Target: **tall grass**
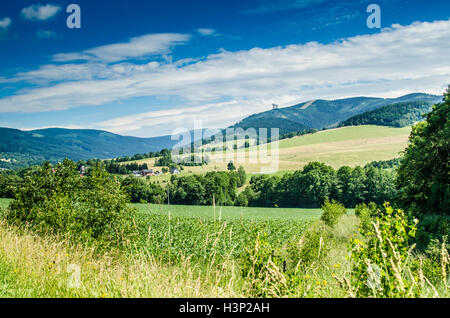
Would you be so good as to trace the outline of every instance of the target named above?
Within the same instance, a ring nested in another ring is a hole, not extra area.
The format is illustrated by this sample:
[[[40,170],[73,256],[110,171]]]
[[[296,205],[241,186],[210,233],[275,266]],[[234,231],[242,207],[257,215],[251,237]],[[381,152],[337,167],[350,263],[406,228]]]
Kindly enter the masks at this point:
[[[41,237],[25,231],[24,232],[0,222],[0,296],[5,297],[239,297],[243,295],[238,292],[240,283],[239,278],[236,274],[235,264],[231,261],[219,271],[209,272],[201,271],[187,259],[180,262],[175,266],[164,264],[145,254],[126,255],[108,254],[99,255],[94,253],[93,249],[80,246],[74,246],[55,237]],[[79,276],[76,274],[79,267]]]

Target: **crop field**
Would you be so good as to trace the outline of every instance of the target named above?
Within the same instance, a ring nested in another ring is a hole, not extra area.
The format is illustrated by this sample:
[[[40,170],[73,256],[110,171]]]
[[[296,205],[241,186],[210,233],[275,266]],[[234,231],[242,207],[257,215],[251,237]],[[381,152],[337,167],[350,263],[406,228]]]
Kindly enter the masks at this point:
[[[222,221],[243,220],[267,221],[276,220],[309,221],[319,219],[322,213],[321,209],[278,208],[267,208],[237,207],[227,206],[221,207],[217,206],[215,210],[210,206],[161,205],[151,204],[132,204],[138,209],[138,214],[143,216],[151,214],[168,217],[170,212],[171,217],[184,218],[191,218],[200,219],[205,221],[224,220]],[[9,199],[0,199],[0,208],[6,208],[12,200]],[[352,214],[352,210],[349,210],[349,214]]]
[[[237,166],[242,165],[248,173],[275,172],[292,171],[299,170],[311,161],[319,161],[336,168],[346,165],[353,167],[357,165],[363,166],[371,161],[388,160],[399,157],[401,152],[406,148],[411,127],[397,128],[379,126],[354,126],[321,131],[317,133],[281,140],[279,144],[279,164],[274,170],[271,163],[262,163],[257,160],[259,147],[255,146],[245,149],[240,149],[230,154],[231,149],[225,157],[222,152],[208,153],[211,163],[202,167],[186,167],[181,174],[200,173],[217,170],[226,170],[228,161],[234,161]],[[144,159],[136,162],[147,163],[150,168],[154,166],[155,159]],[[171,176],[155,177],[155,180],[166,180]],[[268,145],[269,153],[272,146]]]

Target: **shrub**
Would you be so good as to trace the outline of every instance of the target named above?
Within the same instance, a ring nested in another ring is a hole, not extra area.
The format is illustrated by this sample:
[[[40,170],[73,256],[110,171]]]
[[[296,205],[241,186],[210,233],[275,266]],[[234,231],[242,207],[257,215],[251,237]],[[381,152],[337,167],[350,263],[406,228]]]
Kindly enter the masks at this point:
[[[10,205],[5,216],[8,222],[16,225],[25,226],[41,234],[57,234],[64,235],[72,240],[97,244],[98,246],[123,245],[134,235],[133,221],[135,210],[128,205],[129,201],[127,194],[121,188],[120,183],[103,169],[98,167],[92,167],[87,177],[80,177],[74,163],[68,159],[54,167],[47,162],[33,173],[26,176],[24,182],[18,190],[14,199]]]
[[[374,217],[376,217],[379,213],[378,209],[375,203],[372,202],[368,204],[370,205],[363,204],[357,205],[355,209],[355,215],[359,217],[360,218],[361,226],[364,231],[369,231],[372,227],[371,221],[372,222]]]
[[[395,210],[386,204],[386,210],[384,216],[376,217],[372,224],[372,228],[368,229],[360,228],[360,232],[365,237],[366,244],[357,239],[352,239],[350,244],[351,254],[351,258],[355,262],[352,271],[352,279],[353,283],[356,288],[356,297],[363,297],[372,296],[375,297],[403,297],[410,296],[412,282],[404,276],[411,273],[406,270],[407,261],[412,249],[408,244],[409,238],[415,235],[417,222],[414,224],[409,224],[403,210]]]
[[[429,215],[421,214],[421,221],[418,226],[417,234],[415,238],[415,242],[417,243],[418,247],[421,251],[425,251],[433,241],[440,240],[444,236],[450,234],[450,216],[433,214]]]
[[[246,249],[242,259],[242,275],[246,280],[246,292],[255,297],[279,297],[286,293],[287,283],[285,275],[281,272],[280,268],[283,262],[277,251],[275,251],[269,243],[267,232],[255,229],[252,234],[257,236],[254,239],[254,244]]]
[[[286,259],[288,272],[292,272],[296,273],[299,269],[303,269],[314,264],[317,265],[323,262],[327,257],[330,247],[331,234],[323,225],[315,224],[307,229],[299,241],[295,241],[290,243],[287,248],[287,255]]]
[[[327,198],[322,206],[323,213],[321,217],[321,220],[327,224],[328,226],[333,227],[336,225],[339,220],[341,216],[346,214],[346,210],[344,206],[336,201],[332,199],[331,203]]]

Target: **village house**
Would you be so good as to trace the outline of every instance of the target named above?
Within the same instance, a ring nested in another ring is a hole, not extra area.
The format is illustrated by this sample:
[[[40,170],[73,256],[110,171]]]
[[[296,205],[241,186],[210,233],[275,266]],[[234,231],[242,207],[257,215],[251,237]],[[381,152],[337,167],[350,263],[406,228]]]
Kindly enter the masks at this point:
[[[141,175],[145,177],[148,176],[153,176],[154,174],[154,170],[152,169],[145,169],[141,171]]]

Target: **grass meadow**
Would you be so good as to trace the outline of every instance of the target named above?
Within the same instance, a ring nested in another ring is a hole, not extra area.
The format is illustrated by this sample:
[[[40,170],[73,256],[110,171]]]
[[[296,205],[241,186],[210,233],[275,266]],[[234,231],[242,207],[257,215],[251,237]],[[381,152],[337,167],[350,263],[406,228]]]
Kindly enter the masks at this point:
[[[388,160],[399,157],[399,153],[406,148],[411,127],[397,128],[379,126],[354,126],[327,130],[279,141],[279,160],[278,173],[299,170],[311,161],[319,161],[336,168],[346,165],[353,167],[357,165],[363,166],[371,161]],[[252,162],[251,158],[257,158],[258,147],[254,146],[247,149],[239,149],[233,153],[228,152],[229,157],[225,157],[222,152],[208,153],[211,162],[207,165],[195,167],[185,167],[181,174],[184,175],[192,173],[204,173],[215,170],[220,171],[226,170],[229,161],[234,161],[237,166],[242,165],[249,175],[271,170],[264,163]],[[135,162],[146,163],[150,166],[160,170],[160,167],[154,167],[155,159],[144,159]],[[153,177],[153,181],[166,181],[170,179],[170,175]]]

